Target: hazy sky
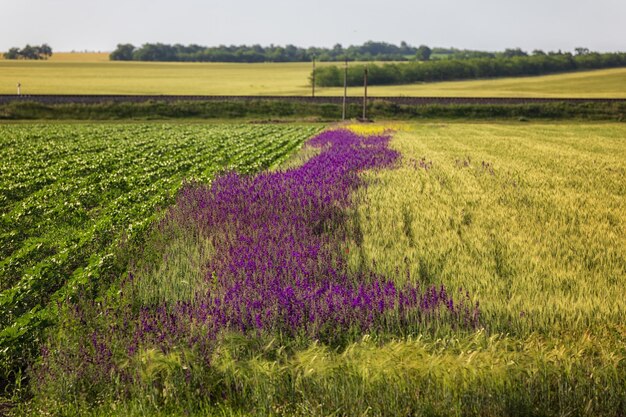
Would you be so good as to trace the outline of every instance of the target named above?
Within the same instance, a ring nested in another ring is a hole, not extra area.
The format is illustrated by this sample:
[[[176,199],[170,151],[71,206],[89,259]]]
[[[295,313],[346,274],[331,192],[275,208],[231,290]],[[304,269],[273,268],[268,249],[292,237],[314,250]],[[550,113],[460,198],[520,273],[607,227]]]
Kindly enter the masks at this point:
[[[472,49],[501,50],[507,47],[520,47],[524,49],[569,50],[579,46],[606,51],[626,51],[626,0],[324,0],[305,1],[293,0],[63,0],[0,0],[0,50],[29,43],[33,44],[48,43],[54,51],[91,50],[112,51],[118,43],[142,44],[147,42],[192,43],[211,46],[222,44],[294,44],[298,46],[331,46],[336,43],[357,44],[370,40],[398,43],[403,40],[413,45],[448,46]]]

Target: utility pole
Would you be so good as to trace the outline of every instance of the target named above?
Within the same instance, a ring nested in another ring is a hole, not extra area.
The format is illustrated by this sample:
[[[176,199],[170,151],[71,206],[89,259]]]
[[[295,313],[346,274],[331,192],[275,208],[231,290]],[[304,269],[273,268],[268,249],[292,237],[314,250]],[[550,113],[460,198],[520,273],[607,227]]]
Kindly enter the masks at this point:
[[[346,57],[345,61],[344,72],[344,90],[343,94],[342,111],[342,120],[346,120],[346,108],[347,90],[347,86],[348,66],[348,60]]]
[[[316,73],[315,60],[315,56],[313,56],[312,59],[312,97],[315,97],[315,91]]]
[[[364,71],[364,87],[363,108],[363,113],[362,118],[364,122],[366,119],[367,97],[368,75],[368,70],[367,66],[365,66]]]

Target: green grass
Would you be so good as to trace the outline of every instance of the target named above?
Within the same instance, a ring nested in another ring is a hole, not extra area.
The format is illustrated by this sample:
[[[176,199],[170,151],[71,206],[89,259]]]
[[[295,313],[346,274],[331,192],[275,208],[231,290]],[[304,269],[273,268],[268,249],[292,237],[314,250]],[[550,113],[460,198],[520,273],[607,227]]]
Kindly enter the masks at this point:
[[[22,94],[147,94],[216,95],[311,95],[309,81],[311,63],[267,63],[261,64],[112,62],[102,61],[102,54],[62,54],[47,61],[18,61],[0,60],[0,94],[15,94],[17,81],[22,83]],[[611,69],[535,77],[507,78],[503,79],[370,87],[368,91],[371,96],[436,96],[555,97],[626,97],[626,69]],[[343,95],[342,88],[319,88],[317,95]],[[362,95],[362,88],[349,88],[348,95],[357,96]],[[336,63],[318,63],[319,67]]]

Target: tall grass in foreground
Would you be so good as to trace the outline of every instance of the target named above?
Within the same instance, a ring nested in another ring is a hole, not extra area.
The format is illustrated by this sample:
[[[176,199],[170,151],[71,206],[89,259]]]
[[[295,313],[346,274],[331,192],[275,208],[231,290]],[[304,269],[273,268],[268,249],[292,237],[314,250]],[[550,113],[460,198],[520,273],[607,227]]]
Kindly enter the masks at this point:
[[[41,414],[110,416],[185,415],[258,415],[341,416],[369,415],[380,416],[622,416],[626,408],[626,371],[623,358],[626,353],[623,346],[615,350],[607,347],[603,340],[588,335],[559,341],[545,339],[537,335],[521,338],[488,335],[480,330],[474,334],[433,339],[420,337],[381,343],[369,337],[348,345],[340,352],[318,343],[298,347],[281,344],[276,339],[227,335],[222,337],[208,365],[194,359],[194,352],[183,349],[165,354],[158,349],[147,350],[130,365],[138,370],[137,378],[122,385],[127,398],[120,398],[115,386],[109,386],[109,396],[95,401],[87,396],[64,398],[44,389],[38,395],[46,401],[34,402],[31,412]],[[75,379],[58,380],[55,388],[74,389]],[[206,388],[208,393],[189,389],[190,381]]]

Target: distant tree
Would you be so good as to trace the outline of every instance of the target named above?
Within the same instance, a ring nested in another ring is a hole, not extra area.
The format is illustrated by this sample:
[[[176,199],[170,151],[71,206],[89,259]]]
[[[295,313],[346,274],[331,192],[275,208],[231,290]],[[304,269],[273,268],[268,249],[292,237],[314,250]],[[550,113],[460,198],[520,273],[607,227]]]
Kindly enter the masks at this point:
[[[417,49],[405,43],[399,46],[382,42],[368,41],[362,45],[345,48],[339,43],[330,48],[321,48],[317,47],[303,48],[292,45],[281,46],[271,45],[264,47],[260,45],[221,45],[214,47],[207,47],[196,45],[189,45],[145,44],[137,48],[129,44],[119,44],[110,56],[111,60],[169,61],[200,62],[309,62],[312,56],[317,56],[319,61],[341,61],[345,59],[355,60],[402,61],[407,59],[406,55],[416,54]]]
[[[344,49],[342,45],[343,44],[338,43],[336,44],[335,44],[330,52],[331,56],[336,57],[342,56],[345,55]]]
[[[414,49],[404,41],[401,41],[400,48],[400,53],[406,55],[410,55]]]
[[[4,53],[4,58],[7,59],[18,59],[20,56],[20,52],[19,48],[15,47],[11,48],[10,48],[8,52]]]
[[[513,49],[507,48],[501,55],[507,58],[517,57],[528,56],[528,54],[520,48],[517,48]]]
[[[591,51],[587,48],[582,47],[579,47],[575,48],[575,53],[577,56],[582,55],[588,55],[590,52]]]
[[[42,59],[46,59],[52,56],[53,54],[52,49],[49,45],[44,43],[39,48],[39,52],[40,56],[45,57]]]
[[[382,70],[372,70],[372,81],[379,79],[388,82],[393,79],[413,79],[417,81],[435,81],[487,77],[529,75],[558,71],[562,72],[576,69],[578,65],[585,68],[608,67],[618,66],[621,61],[614,56],[596,56],[594,52],[587,52],[586,48],[578,48],[576,55],[559,51],[546,53],[540,50],[534,50],[531,55],[519,48],[509,49],[502,52],[495,52],[450,48],[431,48],[423,44],[418,48],[402,42],[398,45],[382,42],[368,41],[361,45],[351,45],[347,47],[337,44],[330,48],[318,47],[303,48],[288,44],[284,46],[270,45],[265,47],[260,45],[222,45],[210,47],[193,44],[189,45],[152,43],[136,47],[131,44],[119,44],[109,57],[113,60],[205,62],[309,62],[314,55],[317,61],[377,61],[382,62],[416,60],[423,61],[415,67],[386,67]],[[39,47],[26,46],[23,56],[21,51],[14,48],[4,55],[10,58],[47,57],[46,44]],[[435,66],[424,66],[424,62]],[[573,58],[586,58],[581,61]],[[456,61],[446,63],[440,61]]]
[[[480,58],[495,58],[497,54],[493,52],[472,50],[452,48],[448,48],[434,47],[432,50],[432,54],[429,60],[442,59],[459,59],[464,60]]]
[[[626,53],[591,53],[575,56],[569,53],[542,55],[505,57],[501,54],[494,58],[451,59],[433,60],[427,62],[393,63],[382,65],[368,64],[370,85],[408,84],[418,82],[428,82],[498,77],[512,77],[559,73],[587,69],[626,67]],[[318,69],[316,73],[317,84],[324,87],[341,86],[343,82],[342,73],[338,67],[326,66]],[[350,75],[362,73],[364,67],[360,65],[352,65],[349,70],[348,85],[355,86],[363,81],[358,78]]]
[[[134,45],[130,44],[118,44],[116,49],[109,55],[109,60],[124,61],[129,61],[133,60],[133,54],[135,50]]]
[[[417,48],[416,57],[417,61],[427,61],[429,60],[432,53],[432,49],[425,45],[422,45]]]
[[[22,58],[35,60],[40,59],[38,53],[38,48],[28,44],[23,48],[21,49],[20,54]]]
[[[5,59],[22,59],[37,60],[41,60],[49,58],[52,54],[52,50],[50,46],[46,44],[39,46],[36,45],[32,46],[28,44],[22,49],[16,48],[11,48],[8,52],[4,54]]]
[[[133,59],[140,61],[177,61],[177,56],[176,49],[171,45],[164,44],[160,43],[154,44],[145,44],[140,48],[133,52]]]

